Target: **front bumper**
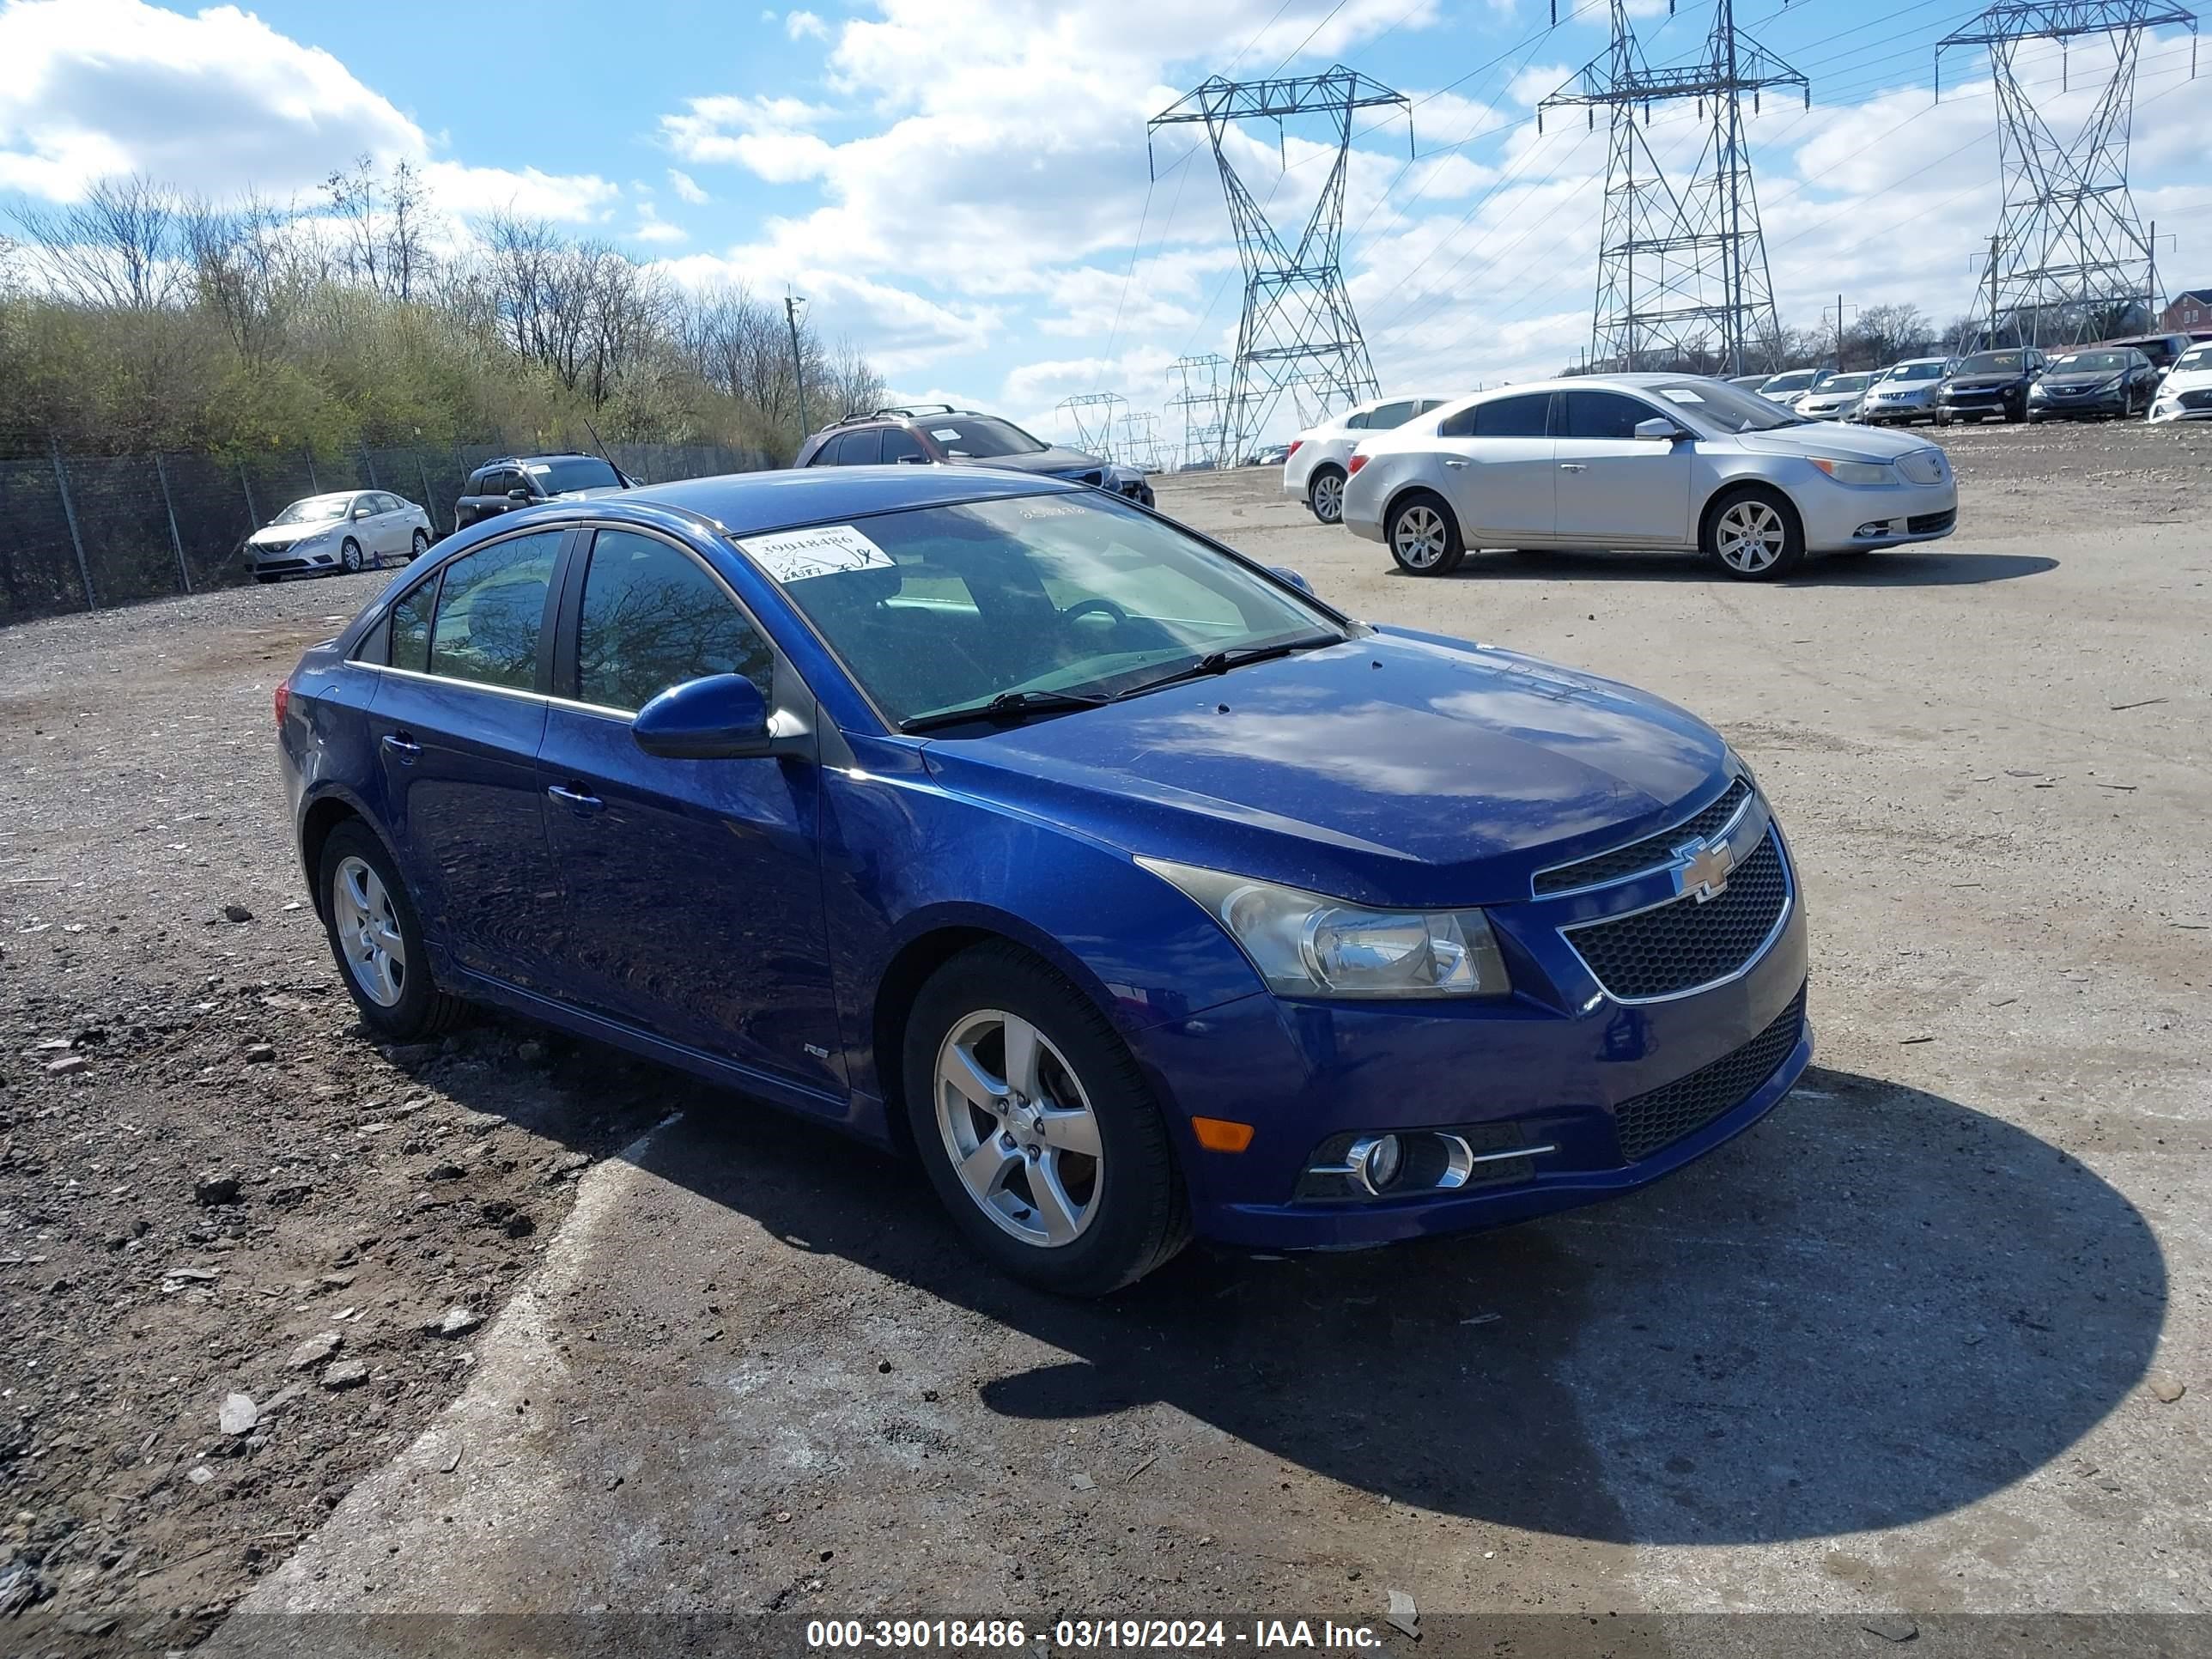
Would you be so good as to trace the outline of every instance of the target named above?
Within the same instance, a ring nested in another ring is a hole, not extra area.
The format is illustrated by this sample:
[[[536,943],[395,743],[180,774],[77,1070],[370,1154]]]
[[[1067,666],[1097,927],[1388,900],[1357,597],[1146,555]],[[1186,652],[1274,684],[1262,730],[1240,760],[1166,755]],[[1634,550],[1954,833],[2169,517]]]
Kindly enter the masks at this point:
[[[1343,1249],[1507,1224],[1632,1191],[1682,1167],[1738,1133],[1780,1102],[1811,1060],[1812,1030],[1802,1011],[1808,956],[1803,908],[1790,870],[1786,911],[1748,963],[1726,981],[1665,1000],[1621,1002],[1607,994],[1559,928],[1563,919],[1617,915],[1651,899],[1648,879],[1501,908],[1491,913],[1515,975],[1516,994],[1498,1002],[1449,1006],[1320,1004],[1257,994],[1139,1033],[1133,1046],[1156,1091],[1176,1114],[1198,1113],[1256,1125],[1252,1144],[1242,1153],[1206,1152],[1187,1139],[1185,1163],[1197,1231],[1217,1241],[1257,1248]],[[1489,1168],[1488,1185],[1360,1200],[1296,1198],[1299,1178],[1322,1143],[1350,1133],[1449,1128],[1492,1135],[1488,1146],[1545,1149]],[[1623,1155],[1656,1094],[1710,1076],[1724,1092],[1690,1113],[1684,1131]],[[1729,1064],[1748,1052],[1759,1059],[1763,1074],[1744,1079]]]
[[[1937,405],[1933,396],[1909,402],[1867,402],[1862,405],[1857,418],[1863,424],[1881,425],[1933,418]]]
[[[2026,394],[2014,388],[1996,387],[1951,392],[1944,394],[1938,406],[1938,413],[1955,418],[1973,419],[1995,416],[2010,418],[2024,404]]]
[[[341,561],[337,544],[296,544],[283,547],[248,544],[243,555],[251,574],[264,575],[304,574],[337,568]]]
[[[2123,389],[2117,389],[2078,396],[2051,396],[2031,399],[2027,408],[2030,421],[2119,416],[2128,413],[2128,397]]]
[[[2202,404],[2188,404],[2167,399],[2154,402],[2147,418],[2150,423],[2166,423],[2186,421],[2212,421],[2212,395],[2198,393],[2207,398]]]
[[[1956,520],[1956,486],[1950,476],[1939,483],[1924,485],[1857,486],[1841,484],[1815,472],[1812,480],[1794,485],[1790,494],[1800,512],[1808,551],[1818,552],[1894,546],[1942,538],[1953,533]]]

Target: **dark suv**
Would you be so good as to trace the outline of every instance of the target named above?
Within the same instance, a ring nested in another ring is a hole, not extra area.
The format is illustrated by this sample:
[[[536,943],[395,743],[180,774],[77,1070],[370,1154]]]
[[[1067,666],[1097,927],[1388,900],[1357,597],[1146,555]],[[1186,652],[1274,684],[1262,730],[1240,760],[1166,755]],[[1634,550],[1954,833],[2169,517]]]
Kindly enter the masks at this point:
[[[455,507],[456,528],[463,527],[518,507],[561,497],[597,496],[635,487],[635,482],[599,456],[571,453],[496,458],[478,467],[468,478]]]
[[[1155,495],[1141,469],[1046,443],[1001,418],[944,405],[886,408],[848,416],[805,439],[793,467],[894,464],[978,465],[1055,477],[1104,489],[1151,508]]]

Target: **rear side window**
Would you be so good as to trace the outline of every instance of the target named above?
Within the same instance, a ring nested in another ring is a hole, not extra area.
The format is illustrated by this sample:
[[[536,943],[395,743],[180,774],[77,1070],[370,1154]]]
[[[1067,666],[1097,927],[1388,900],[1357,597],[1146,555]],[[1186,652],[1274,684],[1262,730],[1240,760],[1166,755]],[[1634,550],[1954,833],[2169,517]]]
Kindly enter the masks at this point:
[[[1642,421],[1657,417],[1657,412],[1638,401],[1617,392],[1598,390],[1568,390],[1565,394],[1565,436],[1578,439],[1634,440],[1636,425]]]
[[[578,698],[602,707],[632,712],[669,687],[711,675],[737,673],[750,678],[767,699],[770,695],[772,655],[765,641],[718,580],[684,551],[654,538],[625,531],[602,530],[597,535],[586,579],[578,636]]]
[[[1372,417],[1369,412],[1358,412],[1347,416],[1343,424],[1347,430],[1361,430],[1369,429]]]
[[[508,538],[456,559],[446,567],[430,641],[428,672],[443,677],[523,690],[536,690],[542,621],[554,562],[566,532],[551,530]]]
[[[1484,437],[1540,438],[1546,436],[1550,393],[1504,398],[1474,406],[1474,435]]]
[[[397,600],[390,614],[390,666],[420,672],[428,672],[431,617],[438,590],[435,573]]]
[[[881,432],[878,428],[842,434],[834,441],[833,464],[842,465],[869,465],[877,463],[881,452]]]
[[[1394,428],[1412,418],[1416,411],[1416,405],[1411,399],[1383,404],[1367,416],[1367,424],[1372,429],[1379,430]]]

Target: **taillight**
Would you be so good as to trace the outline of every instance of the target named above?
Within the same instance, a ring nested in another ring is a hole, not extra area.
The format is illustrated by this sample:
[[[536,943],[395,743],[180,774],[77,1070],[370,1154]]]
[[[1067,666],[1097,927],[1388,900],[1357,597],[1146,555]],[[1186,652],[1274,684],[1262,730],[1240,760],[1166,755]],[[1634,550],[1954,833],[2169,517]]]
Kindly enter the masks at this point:
[[[1293,439],[1289,444],[1286,450],[1285,458],[1286,464],[1291,458],[1295,456],[1297,450],[1303,444],[1303,439]]]
[[[281,732],[285,723],[289,702],[290,688],[288,679],[278,683],[275,689],[273,700],[275,718],[277,727]]]
[[[1355,453],[1349,459],[1347,470],[1347,476],[1356,474],[1367,462],[1370,458],[1363,453]]]

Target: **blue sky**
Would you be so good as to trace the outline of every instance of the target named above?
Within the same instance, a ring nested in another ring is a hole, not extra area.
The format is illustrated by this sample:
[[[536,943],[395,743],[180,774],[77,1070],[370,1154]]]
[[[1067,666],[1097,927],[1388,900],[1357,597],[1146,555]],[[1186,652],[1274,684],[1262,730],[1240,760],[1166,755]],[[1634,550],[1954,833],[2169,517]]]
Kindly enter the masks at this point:
[[[63,200],[101,171],[138,169],[201,190],[311,196],[316,179],[355,152],[422,161],[462,238],[468,215],[511,205],[665,264],[674,279],[806,295],[817,324],[871,356],[900,392],[993,407],[1049,431],[1066,396],[1111,391],[1138,411],[1161,410],[1173,357],[1232,349],[1239,288],[1218,175],[1188,127],[1163,139],[1147,183],[1145,119],[1208,74],[1312,73],[1340,59],[1413,97],[1419,159],[1407,162],[1402,120],[1362,137],[1353,161],[1346,267],[1385,386],[1443,391],[1552,371],[1587,340],[1606,143],[1570,114],[1536,132],[1533,105],[1605,46],[1603,8],[1593,5],[1553,31],[1539,0],[1068,0],[878,1],[769,10],[685,0],[488,8],[392,0],[371,7],[276,0],[248,8],[156,8],[139,0],[7,0],[0,5],[0,193]],[[1764,99],[1751,137],[1784,320],[1809,326],[1828,308],[1910,300],[1942,321],[1972,306],[1974,257],[1998,216],[1995,110],[1984,66],[1970,56],[1948,64],[1942,104],[1930,96],[1934,40],[1978,9],[1963,0],[1747,1],[1743,23],[1812,78],[1815,105]],[[2167,288],[2212,281],[2212,58],[2192,82],[2185,38],[2147,41],[2139,72],[2133,177],[2141,211],[2159,221]],[[1327,171],[1316,136],[1249,138],[1235,156],[1253,191],[1293,222]],[[1647,57],[1656,64],[1698,50],[1712,4],[1634,3]],[[2096,48],[2026,62],[2063,132],[2088,106]],[[1696,141],[1695,116],[1682,109],[1650,129],[1663,159]]]

